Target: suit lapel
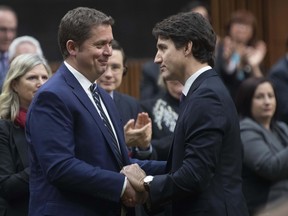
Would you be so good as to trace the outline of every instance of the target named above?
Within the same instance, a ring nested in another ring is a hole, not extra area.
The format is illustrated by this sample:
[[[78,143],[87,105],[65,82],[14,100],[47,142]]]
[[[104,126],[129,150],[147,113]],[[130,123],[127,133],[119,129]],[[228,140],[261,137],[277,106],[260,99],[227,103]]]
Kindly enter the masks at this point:
[[[128,156],[127,148],[123,134],[124,134],[123,130],[123,126],[121,125],[119,120],[120,118],[118,111],[116,108],[115,102],[113,100],[110,95],[105,92],[105,90],[98,86],[100,95],[103,102],[104,103],[108,113],[111,121],[113,125],[118,139],[119,145],[121,152],[122,156],[125,160],[126,164],[129,161]],[[112,145],[112,142],[110,140],[109,144]],[[112,146],[110,147],[113,148]]]
[[[63,63],[61,67],[61,70],[58,71],[62,73],[64,77],[69,87],[70,86],[73,93],[78,99],[85,109],[90,113],[94,120],[106,139],[109,146],[114,155],[115,155],[112,145],[112,139],[99,114],[94,105],[91,101],[87,94],[82,87],[78,81],[74,76]],[[121,151],[122,154],[125,159],[125,164],[129,163],[128,162],[128,155],[126,159],[125,154],[129,155],[128,154],[123,147],[123,141],[119,135],[120,133],[118,129],[118,125],[115,124],[115,117],[112,113],[116,113],[111,110],[111,102],[110,104],[107,102],[110,96],[107,93],[105,94],[103,89],[100,89],[100,94],[103,101],[109,114],[109,116],[113,124],[118,138]],[[112,101],[112,97],[110,100]]]
[[[28,166],[29,162],[28,157],[28,144],[26,143],[26,139],[25,134],[22,128],[18,127],[16,127],[13,123],[12,127],[13,133],[12,131],[13,140],[17,149],[21,160],[24,167]]]
[[[180,107],[180,110],[177,122],[179,121],[179,120],[185,111],[186,104],[189,103],[189,99],[190,99],[194,91],[208,78],[214,76],[218,76],[216,72],[212,69],[211,69],[209,70],[208,70],[199,75],[193,83],[189,90],[187,95],[182,103]],[[169,170],[171,170],[172,166],[173,155],[174,139],[174,135],[173,137],[173,141],[169,151],[169,155],[168,157],[166,169]],[[175,130],[178,124],[178,123],[176,123],[176,125]]]

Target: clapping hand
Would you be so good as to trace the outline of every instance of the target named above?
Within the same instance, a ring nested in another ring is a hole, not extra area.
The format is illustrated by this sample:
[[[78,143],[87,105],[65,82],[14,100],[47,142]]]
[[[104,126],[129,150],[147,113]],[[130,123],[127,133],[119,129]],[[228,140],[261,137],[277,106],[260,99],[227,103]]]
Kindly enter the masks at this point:
[[[152,133],[152,125],[151,120],[148,115],[148,114],[143,112],[138,114],[136,122],[136,124],[134,119],[130,119],[126,124],[124,127],[125,136],[125,140],[128,147],[137,147],[141,149],[147,149],[149,146],[151,141]]]

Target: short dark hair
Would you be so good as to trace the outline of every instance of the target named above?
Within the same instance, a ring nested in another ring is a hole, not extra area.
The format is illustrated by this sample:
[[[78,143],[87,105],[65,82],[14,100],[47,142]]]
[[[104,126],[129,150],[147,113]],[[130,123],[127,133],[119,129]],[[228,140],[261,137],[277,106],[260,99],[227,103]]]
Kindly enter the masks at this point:
[[[178,49],[186,45],[190,40],[193,44],[192,51],[193,56],[201,63],[207,63],[213,67],[214,65],[214,54],[216,42],[216,35],[210,23],[203,16],[198,13],[192,12],[188,12],[184,13],[183,12],[173,15],[156,24],[151,33],[155,36],[156,40],[159,36],[167,39],[171,39],[174,43],[175,47]]]
[[[108,16],[102,12],[92,8],[84,7],[78,7],[71,10],[66,13],[66,14],[62,19],[59,26],[58,33],[58,44],[63,57],[66,58],[69,54],[66,48],[66,44],[68,40],[72,40],[76,42],[81,47],[82,43],[90,37],[91,29],[92,27],[102,25],[114,25],[114,20],[112,17]]]
[[[113,50],[119,50],[121,52],[123,59],[123,65],[124,67],[123,76],[126,75],[127,71],[128,73],[127,60],[127,59],[123,48],[118,41],[114,39],[111,44]]]
[[[240,118],[243,118],[248,117],[252,119],[254,119],[252,115],[251,108],[252,110],[252,101],[256,90],[259,85],[266,82],[270,83],[274,91],[276,102],[277,104],[277,96],[273,82],[269,79],[265,77],[251,77],[243,81],[239,87],[236,97],[236,102],[235,100],[237,110]],[[275,121],[277,116],[278,110],[276,105],[276,109],[273,117],[272,120]]]

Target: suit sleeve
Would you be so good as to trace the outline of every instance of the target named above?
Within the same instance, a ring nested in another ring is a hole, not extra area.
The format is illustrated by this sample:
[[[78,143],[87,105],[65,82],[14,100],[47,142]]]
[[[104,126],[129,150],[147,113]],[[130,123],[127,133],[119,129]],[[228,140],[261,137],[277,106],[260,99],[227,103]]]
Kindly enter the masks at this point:
[[[32,159],[39,162],[42,171],[50,183],[63,190],[67,190],[84,194],[88,194],[95,197],[110,200],[115,202],[119,202],[120,197],[125,177],[121,173],[105,170],[98,166],[94,166],[82,160],[78,159],[76,153],[78,150],[75,141],[77,135],[77,131],[84,127],[85,130],[89,130],[89,126],[94,127],[96,124],[86,125],[78,125],[77,119],[80,115],[84,115],[81,111],[77,110],[73,104],[75,99],[72,98],[71,94],[66,94],[61,98],[53,93],[49,92],[41,92],[33,103],[28,117],[27,128],[27,133],[28,140],[31,146]],[[95,137],[95,141],[91,140],[91,145],[98,141]],[[83,112],[86,112],[83,107]]]

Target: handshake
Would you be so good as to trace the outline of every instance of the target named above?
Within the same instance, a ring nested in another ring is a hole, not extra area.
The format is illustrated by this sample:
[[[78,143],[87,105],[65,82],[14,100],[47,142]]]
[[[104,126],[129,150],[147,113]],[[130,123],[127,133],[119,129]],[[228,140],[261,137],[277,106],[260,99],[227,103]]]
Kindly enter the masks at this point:
[[[121,198],[122,203],[126,206],[129,207],[135,207],[136,204],[143,204],[147,201],[148,195],[147,191],[145,190],[144,183],[144,178],[146,177],[146,173],[140,168],[138,164],[134,164],[126,166],[120,171],[120,172],[126,176],[128,180],[126,186],[124,193]]]

